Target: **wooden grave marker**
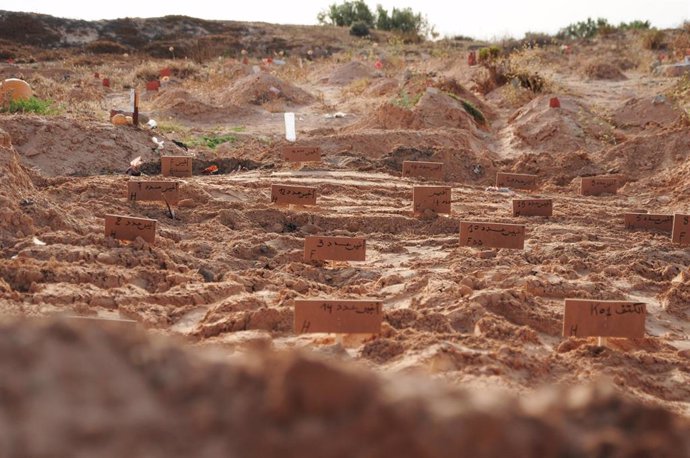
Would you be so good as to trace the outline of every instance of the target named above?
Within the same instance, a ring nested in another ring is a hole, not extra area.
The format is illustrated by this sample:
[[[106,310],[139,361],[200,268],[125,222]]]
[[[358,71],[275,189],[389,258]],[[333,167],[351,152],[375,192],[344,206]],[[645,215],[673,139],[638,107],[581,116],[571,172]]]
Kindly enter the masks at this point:
[[[294,328],[296,334],[311,333],[320,333],[357,334],[361,333],[372,334],[380,333],[383,318],[382,307],[382,302],[377,300],[336,300],[315,299],[311,300],[295,300],[294,321]]]
[[[424,178],[439,181],[443,181],[444,177],[444,173],[443,169],[444,163],[440,162],[407,161],[403,161],[402,168],[402,177],[411,177]]]
[[[149,243],[154,243],[155,241],[157,220],[108,214],[105,217],[105,236],[121,240],[134,241],[138,236]]]
[[[321,162],[321,147],[292,146],[285,146],[282,151],[283,159],[287,162]]]
[[[621,178],[616,176],[596,176],[592,177],[581,177],[580,194],[584,196],[593,196],[600,195],[605,193],[616,194],[618,189],[621,185]]]
[[[684,245],[690,245],[690,215],[686,214],[674,214],[673,222],[672,235],[672,241],[679,244]]]
[[[141,201],[162,201],[171,204],[175,204],[179,202],[179,182],[173,181],[135,181],[133,180],[128,182],[127,198],[132,202]]]
[[[524,249],[525,231],[525,226],[517,224],[491,223],[485,222],[460,222],[460,245],[481,248],[495,248]]]
[[[538,176],[530,174],[521,174],[513,173],[497,172],[496,179],[496,187],[505,187],[513,189],[524,189],[531,190],[536,189]]]
[[[286,185],[272,184],[271,187],[271,202],[277,205],[316,205],[316,187],[310,187]]]
[[[565,307],[563,323],[563,337],[600,337],[643,338],[645,331],[646,303],[631,301],[599,300],[584,299],[565,299]]]
[[[520,216],[541,216],[548,217],[552,216],[553,208],[553,204],[552,199],[512,199],[512,206],[513,216],[517,217]]]
[[[447,186],[413,186],[413,213],[416,215],[421,214],[428,209],[440,214],[451,214],[451,187]]]
[[[626,229],[631,230],[646,230],[671,233],[673,228],[673,215],[640,213],[624,213],[624,224]]]
[[[305,238],[304,253],[304,257],[306,261],[317,260],[346,261],[364,261],[366,252],[366,242],[365,238],[349,237],[309,236]]]
[[[193,158],[189,156],[161,156],[161,172],[163,176],[182,177],[192,177],[192,162]]]

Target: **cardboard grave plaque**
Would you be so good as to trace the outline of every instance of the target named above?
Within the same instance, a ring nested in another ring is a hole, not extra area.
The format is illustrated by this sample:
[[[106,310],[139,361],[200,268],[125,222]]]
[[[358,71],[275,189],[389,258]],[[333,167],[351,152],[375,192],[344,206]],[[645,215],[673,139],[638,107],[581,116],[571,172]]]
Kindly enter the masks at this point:
[[[647,230],[671,233],[673,228],[673,215],[640,213],[624,213],[624,220],[625,228],[631,230]]]
[[[285,146],[283,149],[283,159],[288,162],[321,162],[321,147],[289,146]]]
[[[271,202],[277,205],[288,205],[292,204],[297,205],[316,205],[316,187],[309,187],[285,185],[279,185],[273,184],[271,187]]]
[[[678,243],[682,245],[690,245],[690,215],[684,214],[674,214],[673,222],[672,235],[672,240],[674,243]]]
[[[429,209],[437,213],[447,214],[451,214],[451,187],[447,186],[413,186],[413,214],[420,214]]]
[[[182,177],[192,177],[192,157],[188,156],[161,156],[161,172],[163,176]]]
[[[645,331],[646,305],[640,302],[630,301],[616,301],[581,299],[565,299],[565,308],[563,324],[563,337],[610,337],[633,338],[643,338]]]
[[[532,190],[536,188],[538,176],[529,174],[522,174],[498,172],[496,176],[496,187],[505,187],[513,189],[525,189]]]
[[[493,223],[483,222],[460,222],[460,245],[481,248],[495,248],[524,249],[525,231],[525,226],[516,224]]]
[[[109,214],[105,216],[105,236],[123,240],[134,241],[138,236],[150,243],[154,243],[155,239],[157,221],[152,219],[132,217]]]
[[[171,69],[166,67],[166,68],[161,69],[159,73],[160,77],[169,77],[173,74],[172,73]]]
[[[294,321],[295,333],[345,333],[349,334],[364,333],[376,334],[380,333],[383,316],[382,309],[382,302],[374,300],[295,300]]]
[[[414,177],[425,178],[438,181],[442,181],[444,177],[443,168],[444,163],[440,162],[405,161],[403,161],[402,170],[402,177]]]
[[[176,204],[179,200],[179,183],[175,181],[128,181],[127,199],[133,202],[140,201],[162,201],[171,204]]]
[[[314,236],[305,237],[304,256],[305,260],[358,261],[365,261],[366,243],[365,238],[345,237]]]
[[[553,206],[552,199],[512,199],[513,216],[541,216],[548,217],[552,216]]]
[[[580,191],[581,195],[586,196],[594,196],[606,193],[612,194],[616,194],[618,189],[621,185],[621,178],[614,176],[595,176],[593,177],[582,177]]]

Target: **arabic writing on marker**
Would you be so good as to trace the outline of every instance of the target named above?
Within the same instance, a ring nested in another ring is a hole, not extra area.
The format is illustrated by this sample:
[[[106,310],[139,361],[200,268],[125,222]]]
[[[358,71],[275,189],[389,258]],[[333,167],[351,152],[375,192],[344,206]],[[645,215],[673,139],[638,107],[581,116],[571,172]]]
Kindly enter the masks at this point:
[[[410,161],[403,161],[402,170],[402,177],[417,177],[433,179],[439,181],[443,179],[443,162],[432,162]]]
[[[271,202],[280,205],[288,205],[292,204],[303,205],[316,205],[316,188],[299,186],[277,185],[271,185]]]
[[[618,337],[639,338],[644,336],[646,313],[646,304],[641,302],[574,299],[566,299],[563,327],[563,335],[582,337]]]
[[[128,181],[128,197],[131,202],[140,201],[166,201],[169,203],[176,203],[179,199],[179,183],[170,181]]]
[[[513,199],[513,216],[552,216],[553,207],[553,203],[551,199]]]
[[[358,333],[379,333],[383,317],[381,301],[373,300],[329,300],[313,299],[311,300],[295,300],[295,331],[300,333],[315,332]]]
[[[105,235],[122,240],[135,240],[138,236],[150,243],[154,243],[157,221],[155,220],[115,215],[105,215]]]
[[[626,229],[642,229],[665,232],[671,232],[673,228],[673,215],[630,213],[624,213],[624,223]]]
[[[321,162],[321,147],[309,147],[289,146],[283,147],[283,160],[290,162]]]
[[[322,260],[345,261],[364,261],[366,254],[366,246],[365,239],[348,237],[325,237],[311,236],[305,238],[305,249],[304,251],[306,260]]]
[[[498,248],[524,249],[525,228],[523,225],[496,223],[486,223],[460,222],[460,230],[461,246],[468,246]]]
[[[538,175],[505,173],[506,172],[498,172],[496,176],[496,187],[507,187],[527,189],[532,189],[536,187]]]

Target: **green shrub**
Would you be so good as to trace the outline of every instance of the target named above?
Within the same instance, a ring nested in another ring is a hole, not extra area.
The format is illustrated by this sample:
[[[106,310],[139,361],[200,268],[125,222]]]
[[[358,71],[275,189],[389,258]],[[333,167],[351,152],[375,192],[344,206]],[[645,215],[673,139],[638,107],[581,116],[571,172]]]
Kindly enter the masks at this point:
[[[635,20],[627,23],[621,22],[618,27],[621,30],[647,30],[651,28],[651,25],[650,21]]]
[[[195,139],[190,143],[195,146],[205,146],[211,149],[214,149],[221,144],[226,143],[233,143],[237,141],[237,137],[233,135],[228,134],[224,135],[216,135],[212,134],[210,135],[204,135]]]
[[[11,101],[2,107],[1,111],[12,113],[34,113],[44,115],[54,114],[56,110],[53,106],[53,101],[49,100],[44,100],[34,97]]]
[[[354,22],[350,28],[350,35],[360,37],[364,37],[369,35],[369,28],[365,22],[361,21],[356,21],[358,22]]]
[[[496,60],[499,57],[501,50],[498,46],[490,46],[492,47],[487,47],[479,49],[478,58],[478,62],[488,62]]]
[[[357,23],[362,22],[369,28],[375,28],[380,30],[397,32],[405,36],[423,37],[427,35],[438,36],[436,32],[421,13],[416,13],[410,8],[404,8],[400,9],[393,7],[390,12],[378,4],[374,15],[363,0],[344,1],[343,3],[330,5],[327,10],[318,13],[317,18],[319,23],[350,27]],[[357,35],[357,31],[351,28],[350,33],[356,36],[366,36],[364,35]],[[359,25],[357,30],[364,31]]]
[[[595,21],[591,18],[587,18],[587,20],[571,24],[560,30],[557,36],[561,38],[569,38],[573,39],[590,38],[594,37],[600,27],[608,26],[608,22],[606,19],[600,18]]]
[[[356,0],[354,1],[344,1],[341,5],[333,4],[329,6],[327,11],[320,12],[317,16],[318,21],[322,24],[330,23],[337,26],[350,26],[356,22],[363,22],[369,26],[374,26],[374,15],[363,0]]]
[[[471,115],[477,123],[482,125],[486,124],[486,119],[481,110],[474,105],[470,102],[460,98],[460,102],[467,113]]]

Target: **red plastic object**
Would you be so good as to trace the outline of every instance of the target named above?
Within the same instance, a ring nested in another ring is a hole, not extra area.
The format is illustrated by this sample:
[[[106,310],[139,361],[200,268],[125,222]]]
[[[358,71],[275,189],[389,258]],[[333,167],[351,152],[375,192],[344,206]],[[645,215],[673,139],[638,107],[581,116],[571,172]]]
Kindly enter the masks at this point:
[[[154,80],[146,83],[146,90],[149,91],[157,91],[160,87],[160,81],[158,80]]]
[[[383,68],[383,64],[380,59],[377,59],[374,65],[377,70],[381,70]]]
[[[475,51],[471,51],[468,55],[467,60],[467,62],[469,66],[473,66],[477,64],[476,53]]]
[[[560,102],[558,98],[556,97],[552,97],[549,102],[550,109],[551,108],[560,108]]]
[[[110,82],[109,78],[103,78],[102,83],[103,86],[106,87],[110,87]]]
[[[170,77],[172,73],[170,68],[166,67],[166,68],[161,69],[159,73],[161,77],[165,77],[166,76]]]

